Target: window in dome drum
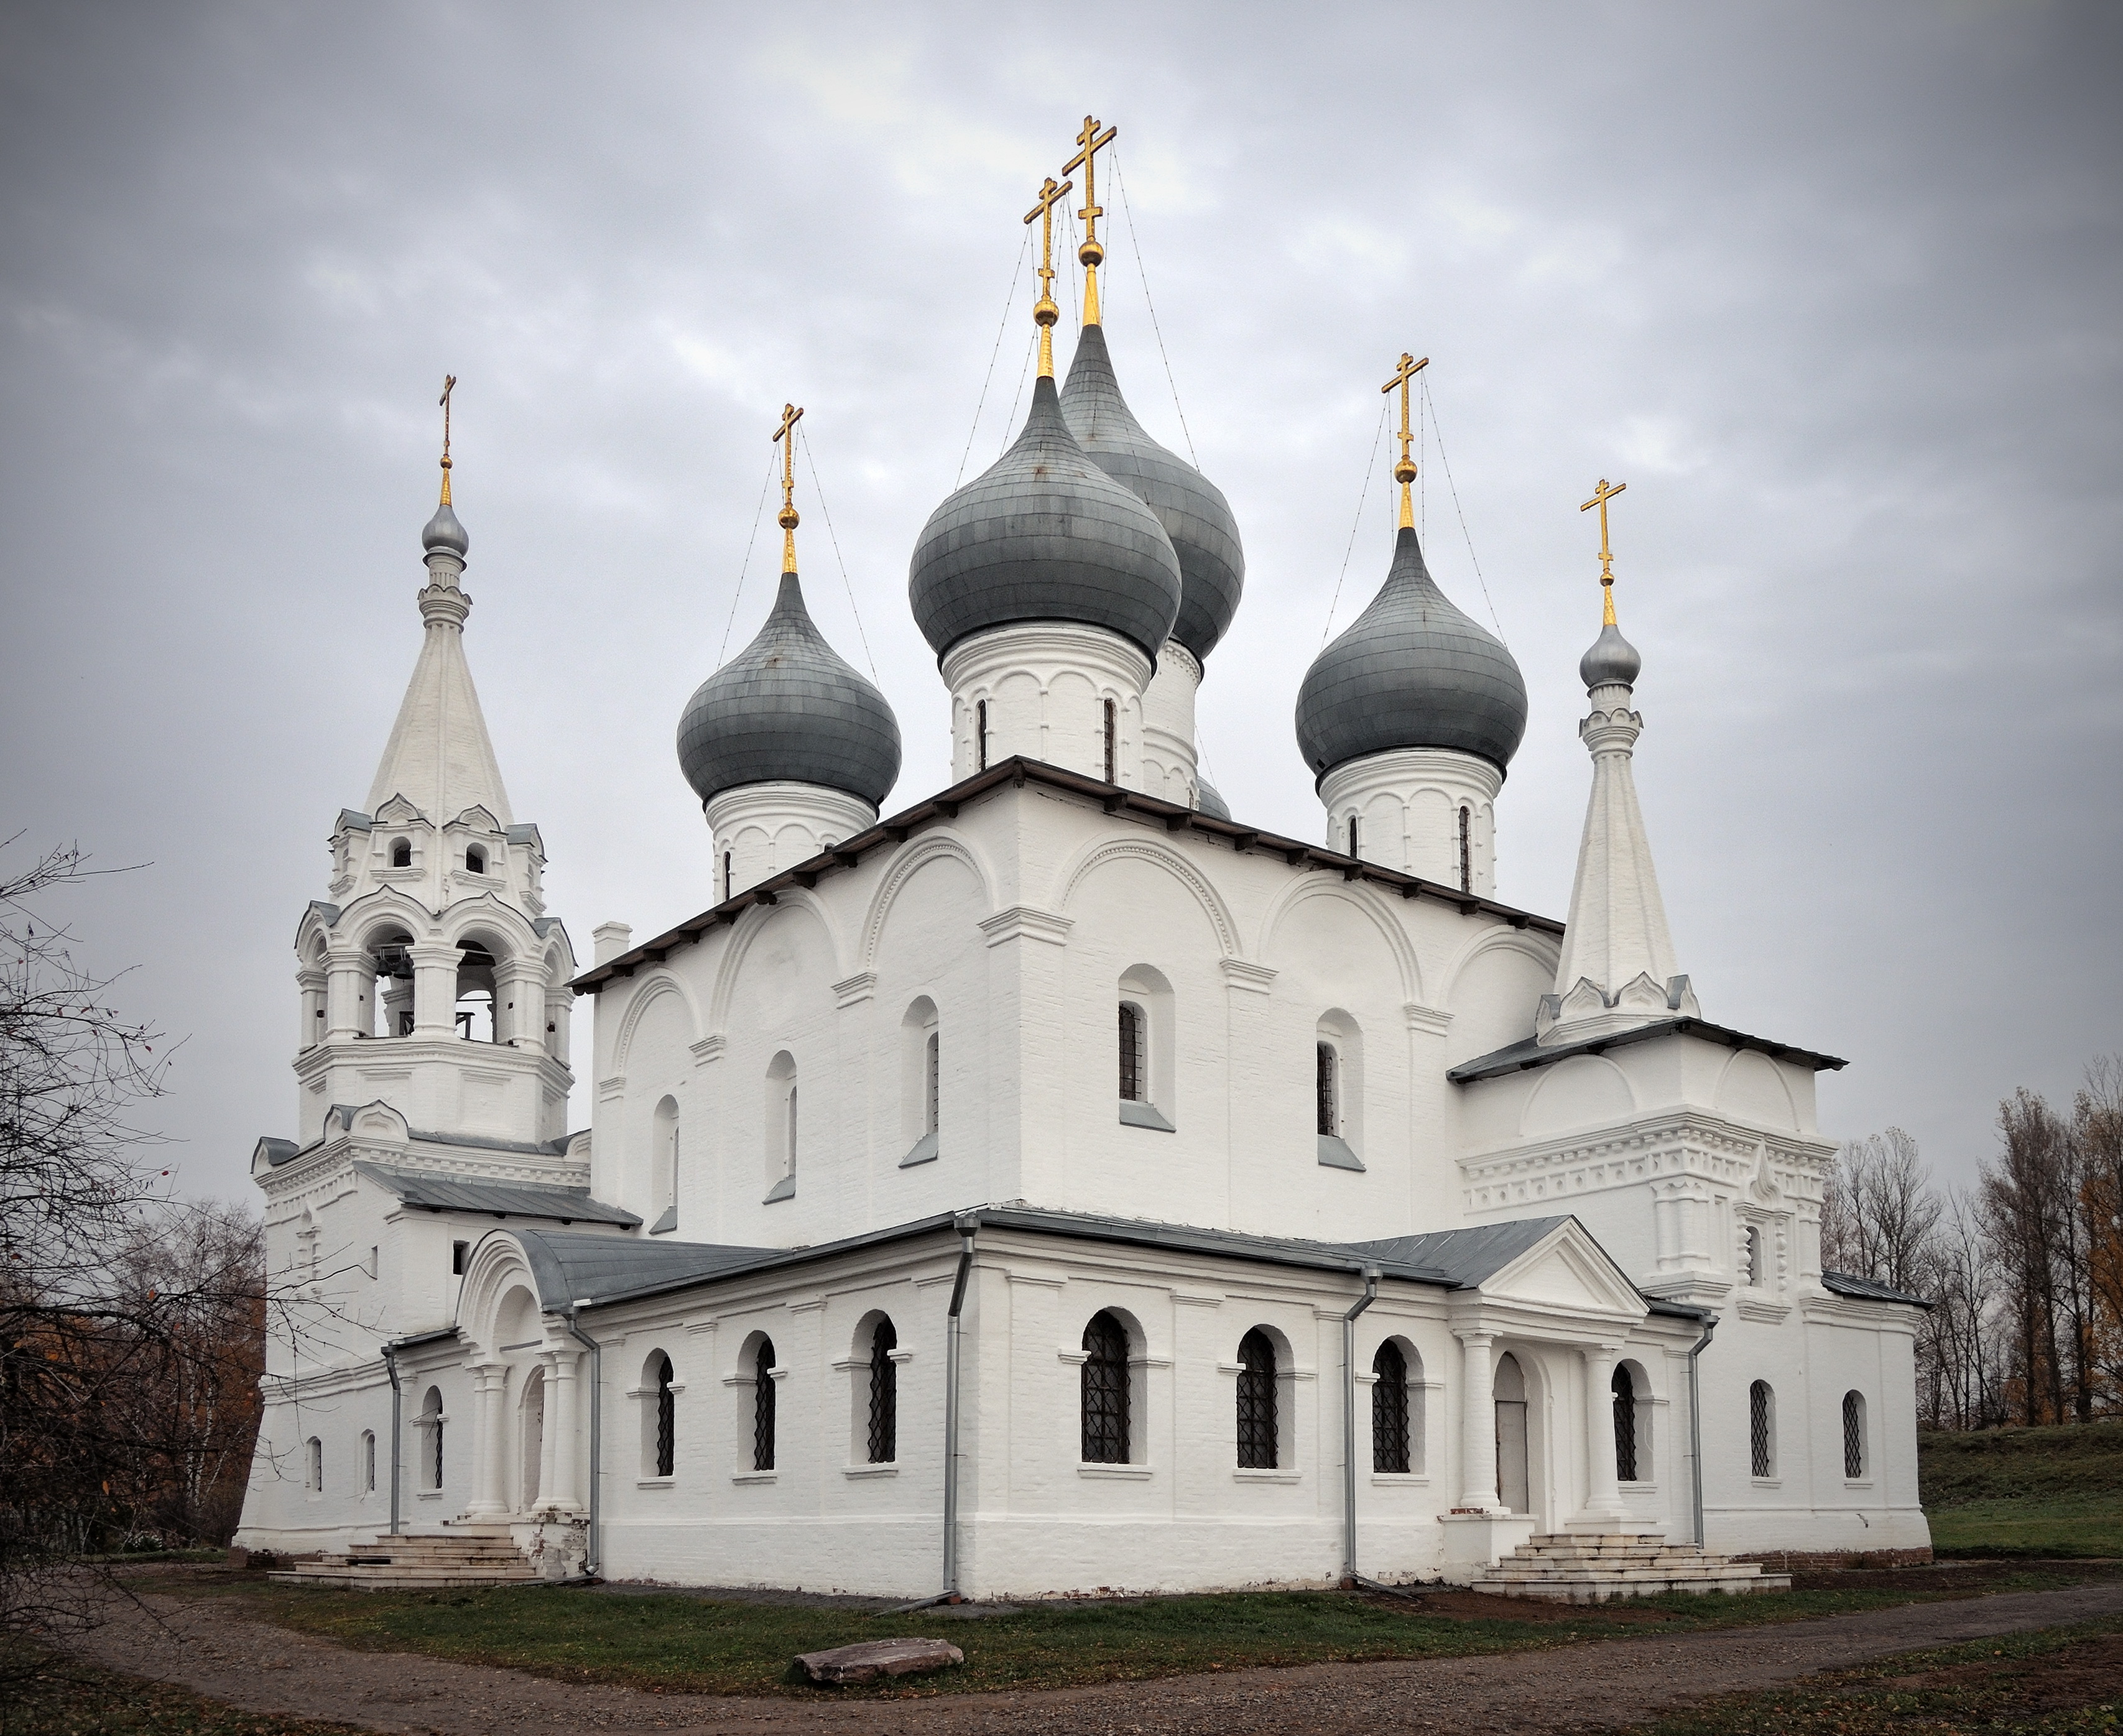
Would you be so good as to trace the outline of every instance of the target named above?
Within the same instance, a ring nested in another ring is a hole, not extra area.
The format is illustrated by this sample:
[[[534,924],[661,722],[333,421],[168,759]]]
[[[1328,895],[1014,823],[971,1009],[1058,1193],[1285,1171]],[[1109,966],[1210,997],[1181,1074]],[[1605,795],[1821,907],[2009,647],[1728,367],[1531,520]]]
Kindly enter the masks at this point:
[[[1458,811],[1458,833],[1460,888],[1464,892],[1471,891],[1470,810],[1463,805]]]
[[[1104,702],[1104,781],[1110,784],[1117,783],[1117,709],[1115,702],[1109,699]]]
[[[976,710],[977,770],[985,771],[988,765],[988,702],[983,700],[977,702]]]

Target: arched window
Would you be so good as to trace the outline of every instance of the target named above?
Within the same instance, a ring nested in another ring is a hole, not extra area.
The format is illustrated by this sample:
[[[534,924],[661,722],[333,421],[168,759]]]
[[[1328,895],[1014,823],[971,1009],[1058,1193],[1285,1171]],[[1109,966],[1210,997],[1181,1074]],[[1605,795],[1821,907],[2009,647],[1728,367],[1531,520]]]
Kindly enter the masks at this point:
[[[1237,1460],[1240,1468],[1275,1469],[1278,1463],[1277,1373],[1275,1346],[1265,1333],[1257,1327],[1246,1333],[1239,1347],[1240,1371],[1237,1379],[1236,1411]]]
[[[1763,1281],[1763,1251],[1761,1231],[1758,1226],[1750,1224],[1744,1230],[1741,1251],[1742,1283],[1748,1287],[1760,1287]]]
[[[466,855],[466,866],[467,872],[476,874],[485,874],[487,871],[487,859],[484,849],[477,845],[468,847]]]
[[[1352,814],[1347,820],[1347,855],[1352,859],[1358,857],[1359,845],[1359,820],[1357,815]]]
[[[977,702],[976,720],[977,770],[985,771],[988,765],[988,704],[986,700]]]
[[[1324,1137],[1339,1137],[1341,1128],[1338,1057],[1333,1045],[1324,1041],[1316,1044],[1315,1079],[1317,1135]]]
[[[1460,890],[1469,892],[1472,891],[1470,820],[1470,809],[1463,804],[1458,811],[1458,840]]]
[[[758,1343],[753,1368],[753,1470],[772,1471],[776,1463],[776,1384],[771,1374],[776,1363],[774,1347],[771,1340],[762,1337]]]
[[[892,1354],[897,1348],[896,1331],[890,1319],[879,1319],[873,1331],[869,1370],[868,1459],[870,1463],[883,1464],[896,1462],[897,1394],[897,1365]]]
[[[376,1439],[373,1431],[363,1430],[360,1442],[360,1462],[363,1494],[373,1494],[376,1490]]]
[[[673,1387],[674,1369],[668,1354],[658,1354],[655,1366],[654,1475],[658,1477],[673,1477],[675,1467],[676,1397]]]
[[[1861,1394],[1854,1390],[1845,1393],[1842,1403],[1842,1417],[1844,1476],[1849,1480],[1861,1479],[1866,1473],[1865,1402]]]
[[[785,1050],[777,1053],[769,1065],[766,1076],[765,1156],[769,1190],[765,1199],[770,1202],[794,1196],[799,1144],[798,1068],[793,1055]]]
[[[444,1472],[443,1437],[444,1421],[442,1396],[438,1387],[430,1387],[424,1397],[419,1426],[424,1434],[422,1465],[424,1486],[431,1491],[443,1489]]]
[[[733,873],[733,852],[725,849],[722,856],[722,883],[721,899],[725,901],[732,896]]]
[[[1118,1008],[1118,1095],[1124,1102],[1141,1102],[1146,1099],[1147,1079],[1147,1062],[1144,1014],[1141,1008],[1132,1003],[1122,1002]]]
[[[1118,783],[1118,732],[1116,702],[1108,698],[1103,704],[1104,781],[1110,784]]]
[[[1617,1480],[1624,1482],[1639,1481],[1637,1419],[1637,1397],[1629,1367],[1618,1364],[1612,1373],[1611,1388]]]
[[[925,1130],[932,1135],[940,1130],[940,1032],[930,1031],[925,1046]]]
[[[1375,1378],[1372,1388],[1372,1442],[1375,1472],[1406,1473],[1411,1467],[1408,1373],[1406,1359],[1397,1345],[1390,1340],[1381,1345],[1374,1359],[1373,1371]]]
[[[680,1111],[675,1098],[667,1095],[658,1102],[653,1114],[651,1135],[652,1204],[658,1210],[649,1226],[649,1234],[673,1232],[677,1227],[677,1193],[680,1149]]]
[[[306,1488],[312,1495],[321,1493],[322,1487],[322,1457],[321,1439],[312,1436],[306,1443]]]
[[[1101,1311],[1086,1324],[1080,1344],[1085,1357],[1080,1370],[1080,1405],[1082,1459],[1086,1463],[1128,1463],[1131,1428],[1128,1343],[1125,1328],[1112,1313]]]
[[[391,846],[390,865],[396,869],[412,867],[412,852],[410,840],[401,838],[394,840]]]
[[[1774,1393],[1768,1383],[1759,1380],[1751,1383],[1750,1394],[1750,1472],[1754,1477],[1766,1478],[1774,1475]]]

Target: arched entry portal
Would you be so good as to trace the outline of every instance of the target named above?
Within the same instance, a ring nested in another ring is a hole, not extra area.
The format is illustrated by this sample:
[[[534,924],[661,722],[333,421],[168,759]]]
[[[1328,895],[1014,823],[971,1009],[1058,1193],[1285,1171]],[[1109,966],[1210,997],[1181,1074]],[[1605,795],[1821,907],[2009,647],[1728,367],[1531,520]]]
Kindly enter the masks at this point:
[[[518,1511],[528,1514],[537,1507],[541,1493],[544,1439],[546,1387],[543,1369],[533,1369],[527,1378],[521,1402],[520,1500]]]
[[[1514,1355],[1507,1353],[1498,1358],[1493,1382],[1494,1401],[1498,1496],[1503,1506],[1514,1514],[1530,1512],[1528,1465],[1528,1410],[1524,1373]]]

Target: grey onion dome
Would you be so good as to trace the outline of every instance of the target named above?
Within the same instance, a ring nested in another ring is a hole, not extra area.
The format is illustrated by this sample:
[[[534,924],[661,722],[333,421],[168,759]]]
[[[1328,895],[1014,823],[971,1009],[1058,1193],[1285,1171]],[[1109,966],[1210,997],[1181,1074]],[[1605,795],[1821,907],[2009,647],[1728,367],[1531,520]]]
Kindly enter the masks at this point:
[[[1179,615],[1183,585],[1179,561],[1158,517],[1133,492],[1107,476],[1080,448],[1062,415],[1052,378],[1038,379],[1030,414],[1018,440],[987,471],[951,495],[930,516],[912,559],[909,596],[916,621],[939,656],[973,633],[1015,622],[1054,620],[1084,623],[1110,629],[1138,645],[1155,662]]]
[[[1351,760],[1396,748],[1435,747],[1470,752],[1505,770],[1524,734],[1528,706],[1524,679],[1508,649],[1446,599],[1427,571],[1415,530],[1400,528],[1387,582],[1365,611],[1314,661],[1301,686],[1295,718],[1299,745],[1316,779]]]
[[[1101,325],[1084,327],[1060,399],[1062,414],[1080,447],[1100,469],[1140,497],[1158,517],[1173,544],[1183,574],[1183,595],[1172,636],[1202,662],[1230,626],[1243,590],[1244,559],[1235,520],[1223,493],[1199,471],[1155,441],[1137,423],[1121,393]]]
[[[1228,806],[1216,789],[1205,779],[1197,779],[1196,812],[1227,821],[1232,818]]]
[[[834,652],[807,614],[797,574],[785,572],[774,606],[756,639],[694,692],[677,727],[677,746],[681,769],[704,804],[725,791],[744,784],[786,780],[838,788],[878,807],[897,779],[902,758],[901,735],[893,711],[879,690]]]
[[[1610,622],[1605,625],[1598,639],[1581,659],[1579,668],[1581,680],[1588,690],[1607,684],[1633,685],[1641,670],[1641,657],[1638,652],[1621,634],[1617,625]]]
[[[463,559],[468,553],[469,540],[467,533],[455,514],[452,505],[445,499],[424,528],[422,534],[424,548],[426,553],[449,552]]]

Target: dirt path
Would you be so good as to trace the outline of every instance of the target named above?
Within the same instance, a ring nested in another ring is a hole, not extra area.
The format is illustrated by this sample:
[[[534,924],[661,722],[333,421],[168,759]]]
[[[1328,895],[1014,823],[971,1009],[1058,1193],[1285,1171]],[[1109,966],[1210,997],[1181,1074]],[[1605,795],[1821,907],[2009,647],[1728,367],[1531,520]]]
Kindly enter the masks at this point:
[[[1845,1668],[1885,1654],[2123,1612],[2123,1583],[1923,1603],[1821,1620],[1488,1657],[1254,1670],[1056,1692],[842,1702],[647,1694],[624,1688],[563,1684],[509,1670],[452,1663],[411,1654],[358,1652],[246,1618],[235,1598],[148,1599],[153,1614],[134,1609],[96,1632],[78,1649],[105,1667],[164,1681],[254,1710],[341,1720],[387,1732],[446,1732],[446,1736],[668,1730],[779,1736],[784,1733],[1011,1736],[1250,1736],[1255,1732],[1361,1733],[1480,1729],[1488,1736],[1591,1729],[1652,1718],[1709,1694],[1765,1687],[1820,1670]]]

